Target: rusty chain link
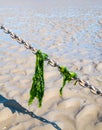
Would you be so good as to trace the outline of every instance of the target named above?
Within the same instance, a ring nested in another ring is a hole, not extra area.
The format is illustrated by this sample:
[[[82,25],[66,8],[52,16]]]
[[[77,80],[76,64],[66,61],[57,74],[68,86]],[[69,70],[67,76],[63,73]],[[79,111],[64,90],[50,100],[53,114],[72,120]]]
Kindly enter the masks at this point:
[[[0,25],[0,30],[1,28],[4,32],[5,33],[10,35],[12,39],[16,40],[19,44],[23,44],[25,48],[30,50],[33,54],[36,54],[37,50],[37,49],[32,47],[29,43],[25,42],[24,40],[19,37],[14,33],[9,30],[1,24]],[[79,78],[74,78],[76,79],[72,79],[79,83],[82,87],[87,88],[85,87],[89,88],[92,93],[95,94],[102,96],[102,91],[92,85],[91,85],[86,81],[82,80]],[[46,60],[48,61],[48,65],[49,64],[53,67],[57,67],[59,69],[60,66],[58,65],[56,61],[53,60],[48,57]]]

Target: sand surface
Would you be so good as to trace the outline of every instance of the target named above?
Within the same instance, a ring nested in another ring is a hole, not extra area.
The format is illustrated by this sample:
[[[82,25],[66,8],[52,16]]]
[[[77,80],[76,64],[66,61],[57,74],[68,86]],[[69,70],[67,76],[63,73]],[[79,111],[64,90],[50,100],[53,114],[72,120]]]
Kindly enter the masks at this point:
[[[43,106],[39,109],[37,100],[30,106],[28,106],[29,93],[32,82],[32,77],[34,73],[35,57],[30,51],[26,50],[23,46],[12,40],[9,36],[5,34],[0,30],[0,130],[53,130],[57,129],[68,130],[102,130],[102,97],[92,94],[87,88],[83,88],[77,84],[76,88],[73,83],[67,84],[64,89],[62,98],[59,95],[59,90],[61,86],[62,82],[62,78],[60,74],[56,68],[53,68],[45,63],[45,93],[43,101]],[[48,10],[40,9],[36,10],[32,9],[24,9],[0,8],[0,22],[4,24],[14,32],[27,41],[33,46],[38,49],[40,49],[49,54],[51,58],[56,60],[61,65],[65,65],[71,70],[77,72],[80,78],[87,80],[93,85],[101,89],[102,91],[102,12],[102,8],[75,9],[77,8],[63,9]]]

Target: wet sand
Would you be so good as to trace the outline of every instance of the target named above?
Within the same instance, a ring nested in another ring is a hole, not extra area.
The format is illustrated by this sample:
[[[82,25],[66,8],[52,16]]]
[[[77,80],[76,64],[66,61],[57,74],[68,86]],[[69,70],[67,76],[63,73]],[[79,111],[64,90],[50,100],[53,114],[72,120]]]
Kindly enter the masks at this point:
[[[62,78],[60,74],[56,68],[53,68],[45,63],[45,91],[42,108],[38,108],[38,103],[36,99],[31,106],[28,106],[29,93],[32,82],[32,77],[34,73],[35,57],[30,51],[26,50],[23,46],[12,40],[9,36],[5,34],[0,30],[0,130],[53,130],[57,129],[52,125],[55,122],[62,130],[102,130],[102,97],[92,94],[87,88],[83,88],[78,85],[74,86],[73,82],[66,85],[63,91],[63,95],[64,96],[60,97],[59,92],[62,82]],[[36,48],[40,49],[48,54],[53,59],[54,59],[61,65],[67,66],[71,71],[76,71],[81,79],[87,80],[93,85],[97,87],[102,90],[102,12],[101,8],[78,9],[72,8],[64,10],[57,9],[49,11],[43,10],[38,10],[38,11],[31,9],[16,9],[0,8],[0,22],[23,38]],[[28,115],[31,110],[35,115],[36,113],[35,119]],[[40,117],[47,119],[48,123],[42,119],[42,122]],[[54,122],[51,124],[50,122]]]

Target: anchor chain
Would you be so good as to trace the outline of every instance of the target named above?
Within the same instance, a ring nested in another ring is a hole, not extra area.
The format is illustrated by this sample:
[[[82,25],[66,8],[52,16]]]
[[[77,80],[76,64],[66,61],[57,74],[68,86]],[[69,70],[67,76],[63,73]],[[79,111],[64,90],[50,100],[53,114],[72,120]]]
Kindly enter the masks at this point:
[[[36,54],[37,50],[37,49],[32,47],[29,43],[25,42],[22,38],[19,37],[14,33],[1,24],[0,25],[0,29],[4,31],[4,33],[9,34],[13,40],[16,40],[19,44],[23,44],[25,48],[30,50],[33,54]],[[74,80],[80,84],[78,85],[80,85],[85,88],[87,88],[85,87],[89,88],[92,93],[98,95],[102,96],[102,91],[92,85],[91,86],[88,82],[81,79],[77,77],[72,80]],[[57,67],[59,70],[60,65],[58,65],[56,61],[51,59],[49,57],[45,60],[48,61],[48,65],[49,64],[53,67]]]

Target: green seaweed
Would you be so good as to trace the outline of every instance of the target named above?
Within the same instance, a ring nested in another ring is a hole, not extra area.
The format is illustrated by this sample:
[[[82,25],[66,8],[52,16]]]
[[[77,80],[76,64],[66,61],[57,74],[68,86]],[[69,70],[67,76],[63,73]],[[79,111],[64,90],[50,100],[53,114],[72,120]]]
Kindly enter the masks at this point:
[[[43,106],[42,105],[42,101],[44,94],[44,60],[46,60],[48,56],[47,54],[43,53],[39,50],[38,50],[36,54],[36,60],[35,73],[33,77],[33,81],[32,86],[30,92],[30,97],[28,103],[28,105],[31,105],[35,97],[38,99],[39,103],[39,107]]]
[[[62,93],[64,86],[65,86],[67,81],[68,81],[68,83],[73,79],[77,77],[77,74],[74,72],[69,71],[66,67],[60,66],[59,69],[60,72],[63,77],[63,83],[61,88],[60,89],[60,94],[62,97]]]

